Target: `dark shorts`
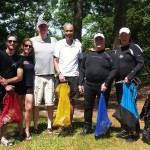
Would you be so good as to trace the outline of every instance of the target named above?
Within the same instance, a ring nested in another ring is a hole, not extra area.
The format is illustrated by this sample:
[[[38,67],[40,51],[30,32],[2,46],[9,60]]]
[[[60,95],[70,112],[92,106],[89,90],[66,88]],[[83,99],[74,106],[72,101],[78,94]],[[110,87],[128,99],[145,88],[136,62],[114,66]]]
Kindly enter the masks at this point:
[[[3,99],[6,93],[6,91],[4,87],[0,86],[0,110],[1,112],[4,106],[3,103]]]
[[[77,76],[73,77],[65,77],[69,86],[70,86],[70,96],[71,100],[75,100],[79,98],[78,84],[79,77]]]
[[[32,94],[33,94],[33,87],[32,86],[28,86],[26,87],[22,87],[18,88],[20,87],[15,88],[15,92],[19,95]]]

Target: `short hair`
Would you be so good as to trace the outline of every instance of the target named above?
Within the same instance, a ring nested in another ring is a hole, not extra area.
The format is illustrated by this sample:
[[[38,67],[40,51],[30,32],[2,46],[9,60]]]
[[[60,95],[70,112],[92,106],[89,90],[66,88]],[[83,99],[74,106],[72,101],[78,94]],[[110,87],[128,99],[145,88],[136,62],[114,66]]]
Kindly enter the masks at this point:
[[[11,34],[7,36],[6,40],[8,40],[9,37],[15,37],[18,42],[18,38],[15,34]]]
[[[73,24],[69,23],[65,23],[63,27],[65,31],[65,27],[69,25],[70,27],[71,25],[74,31],[74,27]]]

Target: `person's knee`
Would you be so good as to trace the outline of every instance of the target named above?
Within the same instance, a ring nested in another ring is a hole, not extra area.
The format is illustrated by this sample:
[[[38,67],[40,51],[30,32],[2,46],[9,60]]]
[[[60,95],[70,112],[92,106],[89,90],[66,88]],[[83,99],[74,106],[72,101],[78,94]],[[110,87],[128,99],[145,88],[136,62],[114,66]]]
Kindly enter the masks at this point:
[[[25,109],[27,113],[28,110],[28,112],[32,110],[32,106],[31,105],[28,105],[28,107],[27,105]]]

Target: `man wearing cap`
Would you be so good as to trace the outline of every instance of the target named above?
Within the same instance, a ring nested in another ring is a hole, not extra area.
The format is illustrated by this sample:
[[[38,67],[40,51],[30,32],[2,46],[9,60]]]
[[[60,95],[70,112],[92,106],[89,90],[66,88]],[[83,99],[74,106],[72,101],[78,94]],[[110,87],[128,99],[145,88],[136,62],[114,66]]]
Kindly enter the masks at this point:
[[[79,95],[78,87],[79,69],[79,65],[80,61],[82,58],[82,46],[78,39],[73,39],[74,29],[73,25],[69,23],[66,23],[64,26],[64,31],[65,39],[63,39],[57,42],[55,49],[54,56],[54,62],[55,68],[59,77],[59,81],[62,82],[67,82],[70,87],[70,95],[71,113],[70,117],[71,119],[71,124],[72,122],[74,111],[74,100],[78,99]],[[55,130],[55,134],[57,134],[61,133],[62,129],[63,128],[59,128],[56,132]]]
[[[51,125],[53,117],[54,96],[54,78],[55,70],[54,72],[53,54],[55,46],[55,45],[57,41],[54,37],[50,37],[48,34],[48,24],[47,22],[43,20],[39,20],[37,23],[37,26],[38,36],[31,38],[32,43],[33,41],[34,55],[34,59],[35,67],[34,65],[35,72],[34,91],[34,115],[33,113],[34,119],[34,132],[37,133],[38,133],[38,122],[39,110],[39,106],[41,103],[42,99],[46,100],[45,101],[45,106],[47,106],[47,114],[48,122],[47,131],[48,133],[52,133]]]
[[[142,50],[138,45],[133,43],[134,42],[130,42],[131,40],[131,33],[129,28],[125,27],[124,27],[120,29],[119,34],[120,41],[121,45],[117,48],[116,53],[117,58],[118,56],[119,66],[119,72],[116,77],[116,82],[121,81],[123,80],[125,84],[126,83],[128,83],[134,79],[136,75],[140,72],[144,65],[144,59],[142,55]],[[123,83],[117,83],[116,86],[116,91],[118,103],[120,103],[122,98],[123,91],[123,87],[122,85]],[[118,137],[123,137],[123,136],[128,134],[126,130],[124,130],[122,125],[121,124],[122,130],[115,136]],[[133,139],[134,140],[138,139],[139,135],[140,126],[138,121],[136,135]]]
[[[110,93],[111,88],[111,84],[116,75],[117,71],[117,60],[113,51],[107,50],[109,51],[105,51],[105,38],[103,34],[99,33],[97,33],[94,37],[94,50],[87,53],[83,59],[81,64],[79,78],[79,85],[78,87],[80,92],[82,93],[84,92],[85,103],[84,114],[84,124],[83,133],[82,131],[80,135],[85,135],[89,133],[91,133],[92,127],[92,120],[93,108],[95,101],[96,96],[99,98],[101,92],[104,92],[105,99],[106,101],[106,105],[108,105],[108,101]]]

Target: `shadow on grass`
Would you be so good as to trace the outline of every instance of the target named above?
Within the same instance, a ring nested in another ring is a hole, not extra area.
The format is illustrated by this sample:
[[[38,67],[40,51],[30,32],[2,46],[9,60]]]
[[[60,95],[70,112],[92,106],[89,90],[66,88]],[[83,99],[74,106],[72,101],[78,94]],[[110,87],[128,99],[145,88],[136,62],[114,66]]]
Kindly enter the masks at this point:
[[[70,133],[66,130],[63,131],[65,132],[61,132],[63,133],[58,136],[64,137],[73,136],[77,134],[80,136],[80,132],[82,132],[84,126],[84,122],[82,121],[80,120],[82,119],[76,119],[75,117],[73,124],[72,123],[73,127],[73,132]],[[108,138],[106,139],[113,137],[116,133],[120,132],[120,128],[119,127],[115,127],[111,126],[107,131],[106,133],[98,137],[95,137],[96,140],[101,139],[103,139]],[[89,135],[93,135],[92,134],[94,135],[95,131],[95,124],[93,124],[92,131]]]

